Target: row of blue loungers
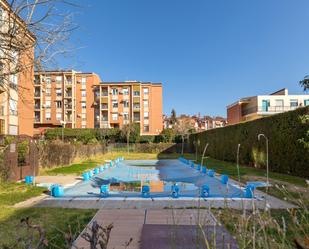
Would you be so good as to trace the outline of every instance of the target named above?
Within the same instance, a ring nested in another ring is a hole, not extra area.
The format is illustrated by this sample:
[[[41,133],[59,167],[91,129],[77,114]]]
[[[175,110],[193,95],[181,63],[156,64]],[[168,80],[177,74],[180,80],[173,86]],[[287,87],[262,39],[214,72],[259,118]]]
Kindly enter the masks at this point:
[[[180,157],[179,160],[180,161],[185,164],[190,166],[191,168],[195,169],[203,174],[207,174],[208,176],[213,177],[215,176],[215,171],[212,169],[207,169],[207,167],[199,164],[195,165],[193,161],[185,159],[186,158]],[[245,187],[243,197],[246,198],[253,198],[254,196],[254,191],[256,187],[254,184],[247,184]],[[209,195],[210,189],[208,185],[206,184],[202,186],[201,191],[201,197],[206,197]],[[227,184],[229,179],[228,175],[222,174],[220,180],[222,184]]]

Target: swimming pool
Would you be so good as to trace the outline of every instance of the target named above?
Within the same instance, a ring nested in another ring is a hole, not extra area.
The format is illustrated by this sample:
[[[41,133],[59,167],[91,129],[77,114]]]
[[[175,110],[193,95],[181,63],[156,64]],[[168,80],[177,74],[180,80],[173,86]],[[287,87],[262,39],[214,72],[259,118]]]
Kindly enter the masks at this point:
[[[219,177],[209,175],[201,172],[201,170],[197,170],[197,164],[192,167],[193,163],[189,161],[185,162],[181,160],[123,160],[111,167],[107,167],[104,171],[96,174],[86,181],[81,182],[72,187],[68,188],[64,190],[64,197],[102,197],[100,190],[102,185],[108,186],[108,198],[119,197],[141,197],[141,192],[142,186],[149,186],[149,197],[153,198],[164,197],[170,197],[176,185],[178,190],[178,197],[201,197],[201,192],[205,185],[208,187],[207,198],[237,198],[244,197],[244,191],[237,186],[229,183],[226,184],[222,183]]]

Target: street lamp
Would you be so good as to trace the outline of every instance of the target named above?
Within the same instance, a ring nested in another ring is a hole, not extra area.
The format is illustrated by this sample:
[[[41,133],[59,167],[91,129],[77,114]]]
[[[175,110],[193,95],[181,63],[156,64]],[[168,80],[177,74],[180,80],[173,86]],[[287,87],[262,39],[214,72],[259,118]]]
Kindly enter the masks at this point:
[[[66,123],[66,121],[62,120],[60,122],[62,126],[62,143],[64,140],[64,130]]]
[[[267,182],[267,190],[268,192],[269,180],[269,160],[268,153],[269,155],[268,148],[268,139],[265,134],[258,134],[258,141],[260,141],[261,137],[264,137],[266,141],[266,164],[267,176],[266,174]]]
[[[237,169],[238,177],[239,187],[240,185],[240,177],[239,162],[239,158],[240,146],[242,145],[238,144],[237,151]]]

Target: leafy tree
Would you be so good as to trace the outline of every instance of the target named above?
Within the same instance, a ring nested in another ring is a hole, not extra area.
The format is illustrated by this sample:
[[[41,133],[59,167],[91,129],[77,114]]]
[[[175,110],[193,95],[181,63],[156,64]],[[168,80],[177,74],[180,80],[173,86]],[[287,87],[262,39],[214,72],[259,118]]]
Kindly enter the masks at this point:
[[[170,122],[171,125],[175,125],[177,122],[177,118],[175,109],[172,109],[171,113]]]
[[[175,132],[174,130],[170,128],[168,128],[164,129],[161,133],[162,139],[163,137],[163,142],[167,142],[172,143],[175,137]]]
[[[308,91],[309,89],[309,75],[306,75],[303,80],[299,81],[299,83],[303,89],[304,91]]]

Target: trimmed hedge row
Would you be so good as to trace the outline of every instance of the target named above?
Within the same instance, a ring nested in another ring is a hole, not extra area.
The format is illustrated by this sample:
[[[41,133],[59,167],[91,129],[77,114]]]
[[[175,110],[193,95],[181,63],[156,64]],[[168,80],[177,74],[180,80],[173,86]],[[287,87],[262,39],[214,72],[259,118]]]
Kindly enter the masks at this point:
[[[207,131],[200,133],[192,134],[189,140],[189,144],[193,152],[196,141],[200,141],[198,148],[198,153],[202,154],[206,143],[210,143],[209,144],[206,154],[217,159],[227,161],[236,162],[237,145],[241,143],[240,152],[240,163],[256,167],[265,168],[266,160],[266,152],[265,139],[261,137],[261,141],[258,141],[257,134],[264,133],[269,139],[269,163],[270,171],[294,175],[304,177],[309,177],[309,149],[300,141],[304,138],[308,140],[309,122],[302,122],[301,117],[309,114],[309,107],[304,107],[296,110],[275,115],[247,122]]]
[[[88,158],[94,155],[99,154],[104,154],[107,150],[105,145],[101,144],[87,145],[79,144],[63,143],[60,141],[52,141],[46,143],[40,144],[39,150],[40,150],[39,158],[39,162],[40,166],[45,167],[49,167],[65,165],[71,164],[76,158]]]

